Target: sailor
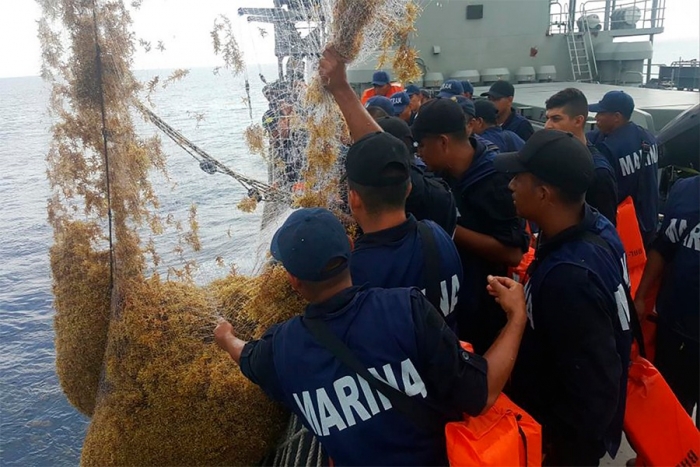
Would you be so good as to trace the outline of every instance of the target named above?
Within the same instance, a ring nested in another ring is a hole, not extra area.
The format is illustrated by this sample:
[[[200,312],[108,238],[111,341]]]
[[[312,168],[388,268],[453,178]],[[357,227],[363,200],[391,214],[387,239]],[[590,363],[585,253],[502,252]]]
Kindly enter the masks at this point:
[[[515,91],[513,85],[507,81],[499,80],[492,84],[490,90],[480,95],[487,97],[496,107],[498,111],[498,122],[504,129],[512,131],[518,135],[525,141],[535,132],[530,122],[524,117],[516,112],[512,107]]]
[[[390,98],[393,105],[394,112],[392,115],[408,123],[411,119],[411,98],[407,93],[402,91],[393,94]]]
[[[660,371],[682,405],[691,417],[700,395],[700,345],[700,174],[686,179],[681,179],[674,183],[664,207],[664,219],[657,237],[649,250],[645,269],[635,297],[635,305],[641,320],[645,317],[646,300],[652,285],[660,281],[660,287],[656,302],[658,316],[655,359],[654,364]],[[696,412],[696,425],[700,426],[700,417]]]
[[[462,419],[463,412],[476,417],[495,402],[509,376],[526,321],[523,287],[506,278],[491,279],[490,285],[509,317],[508,323],[499,340],[483,357],[464,351],[439,314],[416,288],[387,289],[354,287],[349,271],[350,245],[343,226],[328,210],[316,208],[296,210],[273,236],[271,252],[287,271],[290,284],[309,304],[303,314],[270,328],[260,339],[246,342],[237,337],[231,324],[221,320],[214,332],[216,341],[240,367],[242,373],[269,396],[291,410],[316,437],[336,465],[447,465],[444,422]],[[406,409],[391,403],[390,399],[370,386],[368,379],[388,391],[387,384],[406,395],[417,412],[429,415],[418,420]],[[310,330],[320,328],[359,363],[352,369],[338,350],[333,350]]]
[[[450,98],[458,103],[462,110],[465,115],[466,127],[468,136],[472,135],[472,128],[473,124],[472,122],[476,114],[476,112],[473,101],[463,96],[454,96]]]
[[[386,117],[390,117],[394,116],[394,105],[390,99],[382,96],[376,96],[367,100],[365,107],[370,114],[375,118]]]
[[[284,168],[282,174],[273,174],[273,181],[289,186],[298,181],[303,157],[295,151],[295,146],[293,142],[295,136],[290,127],[290,120],[294,110],[290,98],[291,89],[288,83],[278,81],[267,85],[263,89],[263,93],[269,103],[268,110],[263,114],[262,121],[263,128],[268,134],[270,141],[270,149],[274,160],[282,163],[271,165],[276,172],[280,164]]]
[[[453,313],[458,301],[458,294],[462,280],[462,268],[459,255],[451,238],[440,226],[429,220],[419,221],[411,214],[407,215],[406,199],[412,188],[411,184],[410,155],[401,141],[387,133],[381,132],[364,136],[351,147],[346,160],[349,205],[353,216],[364,233],[356,240],[350,267],[354,283],[386,288],[416,286],[427,293],[431,280],[439,289],[439,296],[430,297],[450,327],[455,328],[455,317]],[[429,270],[430,265],[426,255],[437,255],[434,272]],[[422,231],[419,222],[429,228]],[[457,217],[452,204],[452,217]]]
[[[645,247],[655,238],[658,221],[658,149],[656,139],[649,131],[630,121],[634,108],[634,99],[623,91],[609,91],[598,103],[589,105],[589,110],[596,113],[597,129],[587,134],[588,138],[607,159],[615,170],[617,186],[617,202],[620,203],[628,197],[632,198]]]
[[[406,92],[410,98],[410,102],[411,116],[408,123],[410,125],[412,124],[414,119],[418,112],[423,99],[421,95],[420,88],[413,84],[409,84],[406,88]]]
[[[525,143],[518,135],[511,131],[503,129],[497,122],[497,110],[494,104],[487,100],[479,100],[474,103],[475,113],[475,117],[471,125],[472,131],[486,140],[496,145],[501,152],[512,152],[517,151],[523,147]]]
[[[377,118],[378,125],[386,132],[404,142],[409,155],[411,185],[411,189],[406,202],[405,212],[412,215],[418,220],[432,220],[451,236],[456,228],[457,210],[452,193],[446,182],[432,173],[426,170],[425,165],[415,156],[416,146],[409,127],[404,121],[394,117]]]
[[[394,93],[402,91],[403,89],[401,85],[397,83],[392,83],[389,74],[385,71],[377,71],[373,73],[372,82],[373,87],[365,90],[362,95],[361,101],[364,105],[370,97],[377,96],[391,97]]]
[[[505,321],[505,316],[499,312],[496,305],[482,287],[488,275],[506,275],[508,266],[518,266],[529,240],[524,228],[524,222],[517,216],[507,187],[509,176],[497,173],[492,165],[497,148],[490,148],[481,141],[466,135],[466,116],[458,103],[450,99],[439,98],[424,104],[412,128],[413,136],[419,144],[418,149],[420,155],[430,170],[442,175],[452,188],[459,212],[454,240],[460,254],[464,271],[464,281],[457,312],[458,331],[461,339],[471,342],[478,353],[486,350],[497,336]]]
[[[473,86],[470,81],[466,80],[464,80],[460,82],[462,86],[463,90],[463,96],[471,100],[473,100],[473,94],[474,90]]]
[[[421,105],[425,104],[425,103],[434,98],[431,92],[427,89],[422,88],[420,91],[421,99]]]
[[[585,95],[579,90],[575,88],[566,88],[553,95],[545,102],[546,112],[546,129],[554,129],[571,133],[582,142],[586,144],[593,158],[595,169],[595,176],[593,181],[586,193],[586,202],[596,209],[616,226],[617,208],[617,187],[614,170],[607,158],[600,153],[595,146],[588,141],[585,135],[585,127],[588,116],[588,102]]]
[[[462,96],[464,91],[461,82],[457,80],[446,80],[442,85],[438,93],[437,98],[451,98],[455,96]]]
[[[531,276],[526,287],[528,322],[509,390],[512,399],[542,424],[544,449],[548,465],[575,466],[597,465],[606,451],[614,458],[620,444],[626,397],[627,373],[631,343],[629,290],[625,254],[616,230],[606,218],[585,204],[585,191],[594,178],[594,164],[586,145],[571,134],[554,130],[543,130],[535,133],[518,153],[499,154],[495,160],[496,169],[514,177],[509,185],[519,215],[536,223],[540,228],[536,257],[529,271]],[[565,157],[566,164],[559,163]]]

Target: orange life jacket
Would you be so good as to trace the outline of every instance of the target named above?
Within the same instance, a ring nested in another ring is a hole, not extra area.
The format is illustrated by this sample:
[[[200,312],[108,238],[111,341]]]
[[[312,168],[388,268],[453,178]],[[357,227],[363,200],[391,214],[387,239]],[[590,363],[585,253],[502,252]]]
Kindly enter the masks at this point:
[[[463,421],[447,423],[445,427],[447,452],[450,466],[540,466],[542,462],[542,437],[541,426],[528,414],[502,393],[491,408],[485,413],[476,417],[464,416]],[[461,342],[462,347],[468,351],[474,351],[469,343]]]
[[[362,95],[361,100],[362,104],[365,105],[368,99],[375,96],[375,91],[373,87],[372,87],[365,90]],[[386,97],[389,97],[395,93],[400,92],[404,90],[400,84],[396,83],[391,83],[391,87],[389,92]]]
[[[700,466],[700,434],[689,415],[685,411],[660,373],[651,363],[642,357],[635,356],[629,369],[626,407],[624,421],[624,430],[637,455],[637,465],[656,466]]]
[[[630,281],[631,286],[630,291],[634,298],[643,273],[646,262],[646,254],[636,215],[634,205],[631,197],[627,197],[618,205],[617,214],[617,230],[625,250]]]

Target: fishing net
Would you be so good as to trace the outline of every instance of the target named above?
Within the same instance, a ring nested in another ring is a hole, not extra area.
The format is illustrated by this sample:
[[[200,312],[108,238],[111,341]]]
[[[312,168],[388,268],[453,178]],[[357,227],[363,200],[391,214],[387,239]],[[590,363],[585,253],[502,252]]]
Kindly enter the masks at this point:
[[[186,88],[189,70],[176,70],[166,78],[137,79],[131,67],[136,46],[151,49],[152,43],[136,38],[130,29],[141,2],[66,0],[39,0],[44,13],[38,28],[43,50],[42,76],[54,86],[49,110],[54,119],[53,140],[47,159],[52,196],[48,203],[48,218],[54,230],[54,243],[50,250],[55,310],[56,367],[60,382],[69,401],[92,420],[83,446],[82,465],[250,465],[258,462],[284,438],[283,446],[267,459],[274,464],[318,464],[321,455],[317,443],[293,451],[288,447],[306,434],[304,429],[243,376],[229,357],[212,342],[212,331],[219,316],[232,322],[240,338],[258,338],[269,326],[301,313],[305,304],[289,285],[283,268],[270,262],[266,251],[270,235],[292,206],[338,207],[339,156],[350,141],[340,112],[316,79],[305,80],[303,70],[315,70],[322,48],[331,41],[348,62],[378,56],[381,64],[393,61],[395,77],[406,81],[417,72],[408,40],[417,8],[407,0],[275,0],[273,8],[255,8],[238,19],[248,24],[272,24],[276,51],[286,58],[286,71],[276,81],[250,86],[248,66],[233,30],[253,37],[252,28],[240,28],[224,15],[215,19],[210,38],[224,65],[239,81],[240,99],[248,117],[228,144],[241,158],[256,158],[267,173],[267,181],[247,175],[214,157],[161,118],[154,107],[159,91],[178,82]],[[203,224],[197,213],[201,206],[177,201],[178,190],[168,174],[163,138],[145,125],[154,124],[170,144],[169,158],[189,153],[208,176],[217,176],[206,188],[220,190],[219,196],[237,195],[240,217],[263,213],[260,233]],[[219,270],[201,280],[201,259],[207,243],[203,237],[223,248],[213,259]],[[245,248],[241,257],[232,257],[227,244],[256,244],[262,246]],[[243,274],[234,266],[243,260],[253,265]],[[181,109],[199,123],[207,116]]]

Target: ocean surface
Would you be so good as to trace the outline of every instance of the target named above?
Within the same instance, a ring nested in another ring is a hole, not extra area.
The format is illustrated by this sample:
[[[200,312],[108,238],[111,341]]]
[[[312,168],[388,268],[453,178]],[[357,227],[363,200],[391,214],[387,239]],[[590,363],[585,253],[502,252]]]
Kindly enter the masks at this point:
[[[74,409],[65,398],[56,376],[49,250],[53,233],[47,222],[46,203],[50,193],[45,158],[50,146],[52,120],[46,111],[51,90],[39,77],[0,79],[0,329],[0,466],[52,466],[77,465],[89,420]],[[201,284],[225,274],[231,265],[243,272],[251,272],[259,265],[269,243],[270,229],[260,234],[262,206],[249,215],[235,208],[246,192],[234,179],[221,174],[207,175],[194,159],[163,135],[163,147],[167,159],[170,182],[155,174],[153,179],[164,210],[185,219],[191,203],[197,204],[202,250],[196,255],[189,255],[200,264],[194,278]],[[210,69],[195,69],[185,78],[154,94],[154,112],[211,155],[231,168],[261,181],[267,181],[267,168],[259,156],[249,154],[243,139],[243,131],[251,122],[258,123],[267,106],[261,91],[263,85],[256,73],[250,78],[252,113],[243,100],[246,96],[242,77],[234,77],[222,70],[217,76]],[[175,243],[175,235],[171,233],[155,240],[166,250],[165,263],[177,265],[174,257],[166,253]],[[142,136],[156,135],[159,131],[149,123],[136,119],[137,129]],[[169,74],[168,70],[138,72],[137,77],[145,80],[158,74],[162,82]],[[257,69],[274,81],[274,66]],[[215,265],[218,255],[224,259],[226,267]],[[195,116],[198,112],[204,115],[204,120],[197,122]]]

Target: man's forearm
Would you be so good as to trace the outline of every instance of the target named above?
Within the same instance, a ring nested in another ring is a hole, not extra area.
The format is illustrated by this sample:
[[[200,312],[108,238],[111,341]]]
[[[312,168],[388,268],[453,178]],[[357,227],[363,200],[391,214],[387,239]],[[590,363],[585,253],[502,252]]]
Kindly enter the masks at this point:
[[[244,347],[247,343],[247,341],[244,341],[234,336],[230,336],[226,341],[225,350],[237,364],[240,364],[240,358]]]
[[[381,128],[366,110],[349,84],[346,84],[333,92],[332,94],[342,113],[345,119],[352,137],[355,142],[367,134],[383,131]]]
[[[488,397],[486,406],[484,412],[488,410],[495,402],[503,389],[513,369],[527,320],[524,311],[520,316],[514,317],[509,320],[495,341],[487,351],[484,356],[488,364],[487,379],[488,389]]]
[[[510,266],[516,266],[520,263],[523,253],[520,248],[505,245],[491,236],[473,231],[465,228],[461,226],[457,226],[454,236],[454,242],[458,248],[467,250],[487,260],[506,264]]]

